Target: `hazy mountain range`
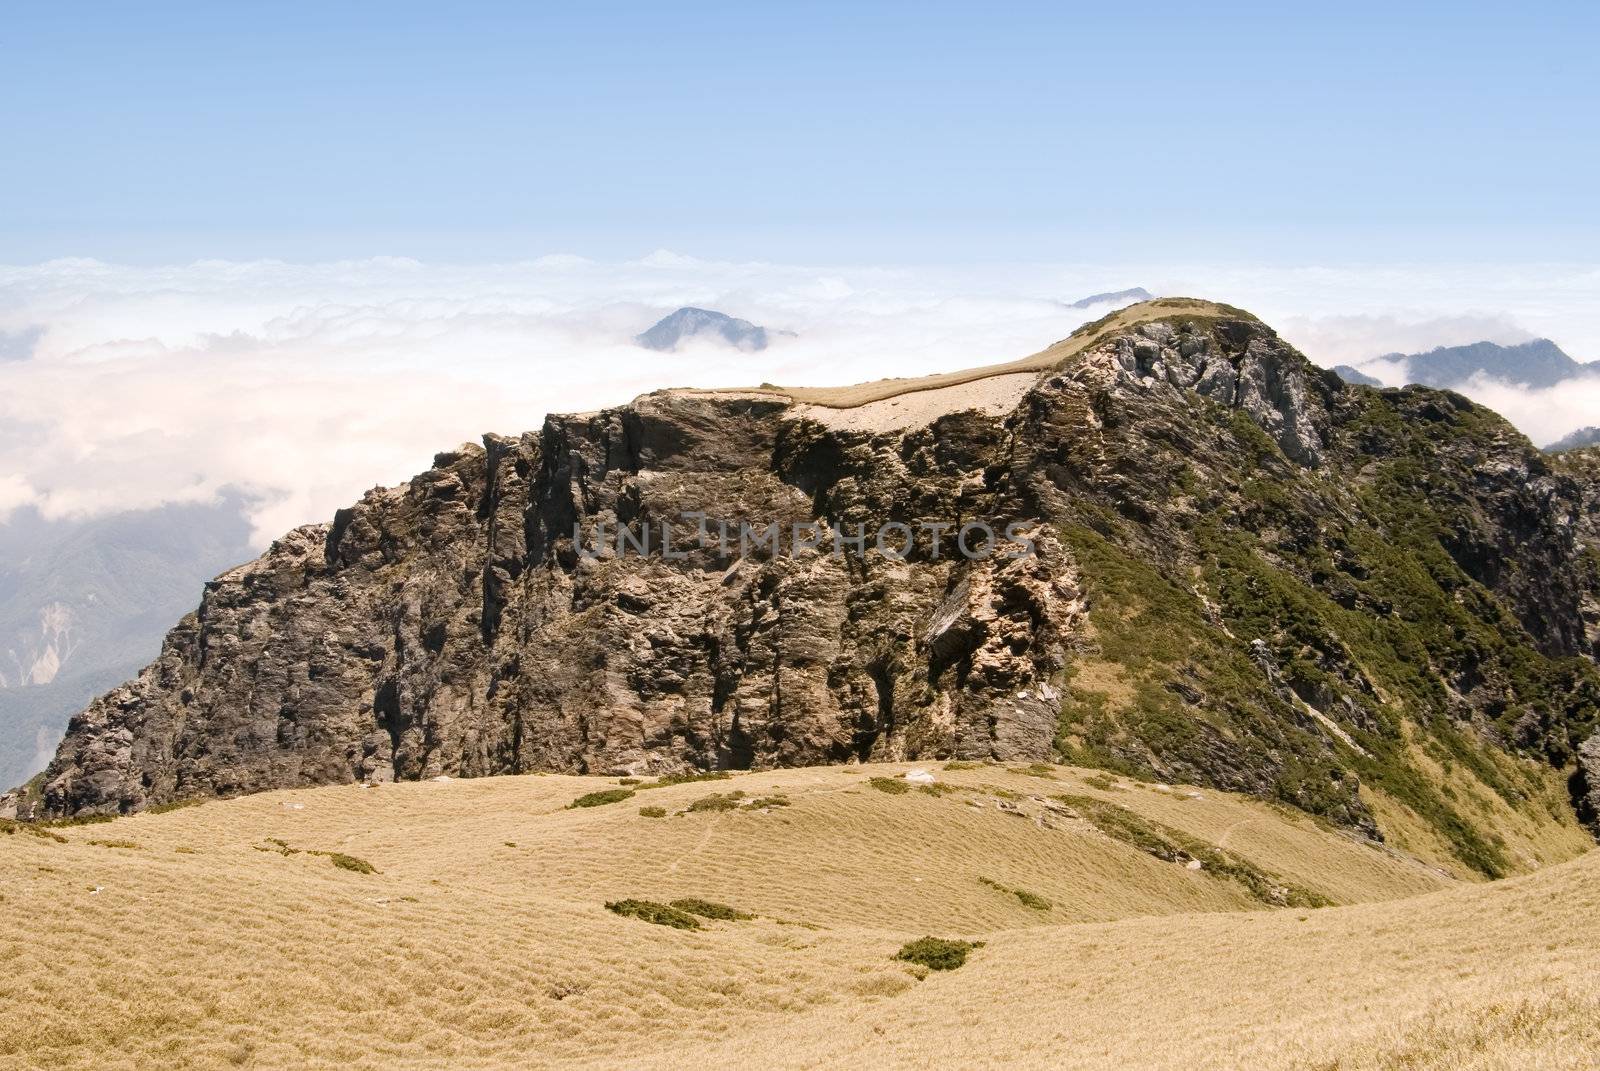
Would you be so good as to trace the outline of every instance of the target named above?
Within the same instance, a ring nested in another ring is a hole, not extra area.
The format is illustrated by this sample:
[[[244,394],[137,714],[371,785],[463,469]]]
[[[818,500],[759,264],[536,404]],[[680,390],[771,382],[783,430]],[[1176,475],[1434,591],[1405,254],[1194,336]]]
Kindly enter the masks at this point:
[[[1097,306],[1126,305],[1153,299],[1153,295],[1141,286],[1128,289],[1094,294],[1070,303],[1070,307],[1076,309],[1087,309]]]
[[[1546,447],[1547,451],[1553,453],[1585,447],[1600,445],[1600,426],[1588,426],[1575,431]]]
[[[1382,381],[1368,370],[1404,361],[1405,382],[1444,388],[1455,388],[1480,373],[1501,380],[1534,388],[1546,388],[1577,377],[1600,377],[1600,365],[1578,362],[1549,339],[1537,339],[1525,343],[1506,345],[1485,341],[1410,354],[1388,353],[1356,367],[1341,365],[1334,370],[1348,382],[1380,386]]]
[[[30,509],[19,510],[0,530],[0,786],[10,788],[43,767],[71,716],[97,694],[132,676],[158,650],[162,634],[193,607],[206,580],[251,556],[248,525],[236,500],[212,505],[186,505],[79,520],[46,520]]]

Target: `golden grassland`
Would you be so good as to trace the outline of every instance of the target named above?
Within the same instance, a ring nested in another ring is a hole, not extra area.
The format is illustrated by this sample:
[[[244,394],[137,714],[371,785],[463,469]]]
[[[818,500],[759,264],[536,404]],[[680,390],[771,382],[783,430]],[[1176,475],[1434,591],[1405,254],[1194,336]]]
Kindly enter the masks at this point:
[[[941,788],[903,791],[905,764],[770,771],[640,791],[616,803],[569,808],[581,795],[620,787],[616,779],[544,776],[283,791],[96,824],[0,835],[0,1068],[976,1067],[1313,1069],[1594,1067],[1600,1048],[1600,868],[1592,854],[1494,885],[1462,882],[1403,852],[1359,842],[1297,813],[1215,791],[1148,785],[1067,767],[927,766]],[[1138,821],[1209,846],[1340,907],[1270,909],[1240,880],[1158,858],[1084,820],[1070,796],[1117,804]],[[608,900],[715,900],[756,916],[680,931],[607,912]],[[927,934],[983,941],[957,971],[933,972],[892,958],[904,942]]]

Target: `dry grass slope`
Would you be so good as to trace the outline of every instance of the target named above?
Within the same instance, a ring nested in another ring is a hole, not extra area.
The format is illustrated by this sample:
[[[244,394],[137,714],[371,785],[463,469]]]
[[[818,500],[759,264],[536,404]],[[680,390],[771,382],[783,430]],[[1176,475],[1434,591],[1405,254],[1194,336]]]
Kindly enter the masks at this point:
[[[1298,815],[1218,792],[1139,784],[1067,767],[934,769],[943,791],[878,792],[868,779],[899,776],[904,765],[750,772],[716,784],[667,785],[615,804],[569,808],[577,797],[618,787],[615,780],[554,776],[284,791],[36,836],[0,834],[0,1067],[75,1068],[865,1067],[904,1066],[1380,1068],[1592,1066],[1600,998],[1590,967],[1600,940],[1600,872],[1591,856],[1499,885],[1463,885],[1408,857],[1354,841]],[[1156,858],[1098,829],[1056,796],[1102,799],[1347,907],[1266,911],[1240,882]],[[958,969],[935,972],[893,956],[925,935],[980,943]],[[699,929],[676,929],[605,909],[628,899],[695,908]],[[741,794],[734,809],[689,809],[712,790]],[[340,868],[338,856],[369,862],[374,872]],[[640,797],[667,815],[641,817]],[[1030,907],[1018,888],[1050,904]]]

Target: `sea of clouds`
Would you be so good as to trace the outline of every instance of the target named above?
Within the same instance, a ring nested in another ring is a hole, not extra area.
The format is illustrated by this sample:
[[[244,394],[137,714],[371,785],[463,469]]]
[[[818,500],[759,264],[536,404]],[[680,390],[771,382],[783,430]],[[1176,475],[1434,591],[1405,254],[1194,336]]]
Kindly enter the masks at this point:
[[[0,269],[0,520],[23,505],[55,518],[215,499],[226,488],[249,495],[256,537],[263,542],[296,525],[324,519],[372,485],[398,483],[426,466],[433,453],[490,431],[513,433],[537,427],[546,413],[595,409],[661,386],[842,383],[990,364],[1035,352],[1107,309],[1073,310],[1065,304],[1093,292],[1143,286],[1154,292],[1209,297],[1250,308],[1324,366],[1484,339],[1509,343],[1546,335],[1582,361],[1600,355],[1600,270],[1587,266],[1403,269],[1116,265],[984,265],[961,267],[810,266],[705,261],[662,251],[634,261],[606,263],[562,254],[513,263],[466,266],[381,258],[317,264],[205,261],[173,266],[131,266],[76,259]],[[665,355],[633,345],[633,336],[680,305],[701,305],[795,334],[756,354],[698,341]],[[1542,444],[1600,418],[1600,385],[1537,392],[1487,380],[1468,387]]]

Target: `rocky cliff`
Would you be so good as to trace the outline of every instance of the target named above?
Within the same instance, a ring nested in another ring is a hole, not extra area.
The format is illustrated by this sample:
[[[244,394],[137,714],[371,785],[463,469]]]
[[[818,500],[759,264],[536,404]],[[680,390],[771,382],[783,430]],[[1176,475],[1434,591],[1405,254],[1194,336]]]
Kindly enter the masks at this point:
[[[868,404],[842,409],[820,391],[663,391],[596,414],[550,417],[539,432],[458,447],[403,487],[374,491],[326,524],[292,531],[258,560],[217,578],[144,673],[78,714],[45,777],[41,808],[50,815],[133,810],[178,798],[305,784],[554,770],[635,774],[897,758],[1066,759],[1256,792],[1375,835],[1393,819],[1428,830],[1463,864],[1492,875],[1521,867],[1495,840],[1495,814],[1552,822],[1554,771],[1572,769],[1600,702],[1593,474],[1571,464],[1558,469],[1495,415],[1445,391],[1354,388],[1309,363],[1255,318],[1225,306],[1167,298],[1119,311],[1032,359],[977,374],[875,386]],[[989,556],[967,555],[953,543],[963,527],[981,522],[997,535]]]

